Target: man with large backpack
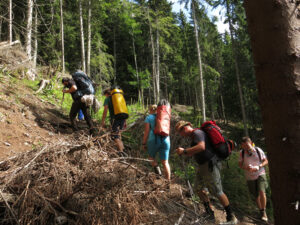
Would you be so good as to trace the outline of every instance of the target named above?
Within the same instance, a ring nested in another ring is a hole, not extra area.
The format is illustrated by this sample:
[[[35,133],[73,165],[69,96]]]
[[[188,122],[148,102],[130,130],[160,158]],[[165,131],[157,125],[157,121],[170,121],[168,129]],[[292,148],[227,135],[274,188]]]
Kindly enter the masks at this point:
[[[120,154],[120,156],[126,156],[126,153],[124,153],[124,145],[121,139],[121,132],[124,128],[126,124],[126,119],[129,117],[128,112],[125,100],[123,95],[123,91],[117,86],[116,86],[106,90],[105,89],[104,94],[106,98],[104,102],[104,110],[102,116],[102,120],[101,124],[103,128],[104,127],[107,114],[107,111],[109,111],[112,131],[112,135],[111,136],[112,140],[114,140],[116,144]]]
[[[208,134],[201,129],[194,129],[190,122],[184,121],[179,121],[175,127],[176,130],[181,136],[190,138],[192,141],[190,148],[186,148],[178,147],[176,151],[178,155],[194,156],[198,166],[196,175],[195,186],[197,193],[204,205],[206,213],[205,216],[206,220],[213,221],[215,220],[215,216],[209,200],[207,188],[211,192],[217,196],[220,202],[223,206],[227,214],[226,219],[227,221],[220,224],[237,224],[237,220],[232,211],[227,197],[223,190],[221,178],[221,174],[220,174],[222,163],[216,153],[216,150],[213,148],[212,143],[208,136]]]
[[[268,219],[266,212],[266,205],[267,201],[266,194],[266,189],[268,186],[265,169],[264,168],[268,163],[267,159],[264,152],[260,148],[256,147],[249,137],[243,137],[241,145],[242,149],[240,152],[239,161],[239,167],[244,170],[245,170],[245,174],[249,191],[255,198],[258,207],[260,211],[260,219],[267,223]]]
[[[72,75],[72,79],[67,77],[62,78],[62,82],[64,86],[63,93],[70,93],[73,99],[73,101],[69,115],[71,124],[73,130],[78,130],[78,128],[76,122],[76,116],[81,109],[83,113],[91,134],[94,132],[93,123],[89,112],[89,108],[86,104],[81,101],[81,98],[85,95],[94,94],[94,90],[92,84],[92,83],[88,77],[83,72],[79,71],[77,71]]]

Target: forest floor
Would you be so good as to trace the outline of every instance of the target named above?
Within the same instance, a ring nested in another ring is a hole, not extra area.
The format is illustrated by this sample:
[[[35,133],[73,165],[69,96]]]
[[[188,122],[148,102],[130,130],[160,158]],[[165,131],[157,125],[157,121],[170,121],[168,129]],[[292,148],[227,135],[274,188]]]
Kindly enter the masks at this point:
[[[6,219],[8,224],[15,220],[24,221],[20,224],[30,224],[31,220],[37,219],[42,224],[62,224],[58,220],[67,220],[68,224],[80,224],[84,221],[89,224],[210,224],[204,220],[199,218],[194,211],[193,204],[184,181],[174,176],[170,186],[164,178],[157,178],[154,173],[149,171],[148,163],[141,160],[135,150],[131,150],[129,159],[120,158],[115,154],[117,150],[113,144],[109,144],[109,138],[102,129],[101,136],[94,139],[87,135],[86,122],[80,122],[81,131],[73,133],[68,120],[68,116],[63,113],[60,107],[40,98],[17,78],[12,79],[7,76],[0,76],[0,178],[1,196],[5,192],[16,197],[12,204],[12,209],[3,212],[4,204],[0,199],[0,219]],[[216,216],[216,224],[225,220],[225,213],[217,202],[213,200]],[[241,224],[265,224],[254,218],[250,218],[246,215],[236,214]],[[197,204],[197,213],[201,214],[204,210],[201,204]],[[103,213],[98,216],[88,216],[88,213],[97,213],[97,209]],[[99,199],[90,193],[101,195],[105,191],[105,197]],[[39,200],[32,194],[31,199],[29,193],[35,193],[39,196]],[[63,193],[66,188],[70,194],[66,196]],[[65,188],[64,182],[69,185]],[[6,203],[11,201],[7,198]],[[34,179],[36,173],[38,178]],[[40,207],[45,209],[35,209]]]

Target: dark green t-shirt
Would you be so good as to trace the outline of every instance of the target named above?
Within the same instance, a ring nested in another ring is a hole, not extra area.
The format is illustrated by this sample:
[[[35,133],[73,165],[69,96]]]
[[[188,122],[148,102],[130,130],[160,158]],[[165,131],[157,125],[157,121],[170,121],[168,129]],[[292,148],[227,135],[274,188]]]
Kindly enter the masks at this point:
[[[109,112],[110,116],[110,120],[113,120],[114,118],[114,111],[112,101],[112,97],[110,96],[108,97],[106,97],[103,105],[104,106],[108,105]]]

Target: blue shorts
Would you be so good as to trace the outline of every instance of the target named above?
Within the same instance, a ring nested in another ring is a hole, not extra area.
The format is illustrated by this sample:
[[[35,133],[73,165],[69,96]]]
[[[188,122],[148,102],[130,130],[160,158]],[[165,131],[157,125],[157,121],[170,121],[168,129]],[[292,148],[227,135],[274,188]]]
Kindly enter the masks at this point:
[[[168,135],[167,137],[161,136],[155,136],[155,138],[149,140],[148,138],[147,145],[148,153],[151,158],[155,158],[156,155],[159,151],[159,156],[161,160],[168,160],[169,156],[170,146],[170,138]]]

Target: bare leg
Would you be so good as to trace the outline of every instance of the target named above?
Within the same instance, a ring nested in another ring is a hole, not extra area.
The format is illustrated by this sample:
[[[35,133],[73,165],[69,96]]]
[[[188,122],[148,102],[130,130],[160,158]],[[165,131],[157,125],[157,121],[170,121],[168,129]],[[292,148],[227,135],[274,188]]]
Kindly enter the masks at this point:
[[[259,210],[263,209],[261,205],[261,196],[259,195],[256,200],[257,208],[258,206]]]
[[[164,160],[160,161],[162,162],[164,168],[165,178],[169,180],[171,179],[171,174],[170,167],[168,161],[169,160]]]
[[[124,148],[124,147],[123,143],[121,139],[118,138],[114,140],[116,144],[119,151],[122,152],[123,152]]]
[[[223,194],[218,196],[218,198],[220,202],[223,206],[224,207],[228,206],[229,205],[229,201],[225,193],[223,193]]]
[[[154,167],[158,166],[158,164],[155,160],[154,158],[150,157],[149,156],[149,160],[151,160],[151,164],[153,168]]]
[[[262,208],[262,209],[266,209],[266,203],[267,199],[266,201],[266,196],[265,192],[261,191],[259,191],[260,200],[260,204]]]

